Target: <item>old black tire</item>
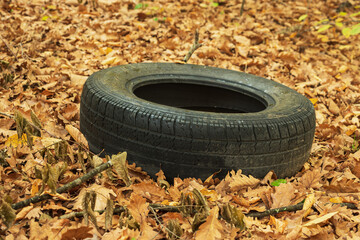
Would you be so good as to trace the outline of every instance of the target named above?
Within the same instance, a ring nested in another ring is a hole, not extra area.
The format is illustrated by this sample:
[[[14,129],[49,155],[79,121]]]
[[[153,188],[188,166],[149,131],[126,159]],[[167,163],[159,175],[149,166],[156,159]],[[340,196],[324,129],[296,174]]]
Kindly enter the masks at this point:
[[[315,129],[315,113],[312,103],[302,95],[279,83],[256,76],[240,72],[198,65],[167,63],[141,63],[113,67],[92,74],[85,83],[81,97],[80,120],[81,130],[89,142],[90,150],[97,153],[113,154],[127,150],[129,162],[135,162],[152,176],[162,168],[168,178],[181,177],[194,177],[203,179],[220,170],[217,176],[222,177],[230,170],[242,169],[244,174],[250,174],[256,177],[262,177],[272,170],[280,177],[292,176],[298,172],[309,157]]]

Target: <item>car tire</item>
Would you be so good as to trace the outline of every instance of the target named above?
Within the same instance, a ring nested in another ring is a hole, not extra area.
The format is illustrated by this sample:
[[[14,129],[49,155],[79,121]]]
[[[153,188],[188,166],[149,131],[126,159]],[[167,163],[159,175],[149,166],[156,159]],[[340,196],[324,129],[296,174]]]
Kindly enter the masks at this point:
[[[161,168],[169,179],[179,177],[183,178],[190,177],[205,179],[216,172],[218,177],[222,178],[231,170],[242,169],[242,173],[262,178],[271,170],[280,178],[292,176],[298,172],[309,157],[315,130],[315,113],[313,105],[308,99],[295,91],[274,81],[242,72],[197,65],[169,63],[140,63],[117,66],[99,71],[91,75],[84,84],[81,100],[80,113],[80,127],[89,144],[90,150],[95,153],[110,154],[127,151],[129,162],[134,162],[153,177]]]

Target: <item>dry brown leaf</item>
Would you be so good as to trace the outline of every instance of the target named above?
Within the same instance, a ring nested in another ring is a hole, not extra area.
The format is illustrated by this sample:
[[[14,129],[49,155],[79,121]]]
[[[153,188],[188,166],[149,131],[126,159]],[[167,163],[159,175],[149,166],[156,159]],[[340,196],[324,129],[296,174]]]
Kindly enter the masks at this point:
[[[221,223],[218,219],[219,209],[217,206],[210,210],[209,215],[206,219],[205,223],[201,224],[199,228],[200,229],[195,232],[195,239],[198,240],[205,240],[203,239],[210,240],[223,239],[222,235],[223,233],[223,227]]]
[[[130,186],[132,183],[128,173],[127,160],[127,152],[123,152],[115,155],[112,155],[111,160],[112,163],[114,168],[116,171],[120,179],[121,179],[125,182],[126,186]]]
[[[275,192],[271,194],[272,202],[271,208],[277,208],[291,205],[292,201],[295,197],[295,189],[293,185],[289,183],[285,184],[280,184],[279,186],[275,187]]]
[[[302,225],[305,227],[308,227],[309,226],[318,224],[326,221],[331,218],[338,213],[337,211],[335,212],[329,213],[324,215],[320,217],[309,221]]]
[[[89,147],[86,139],[82,133],[76,128],[71,125],[66,125],[65,128],[71,136],[77,143],[81,144],[87,148]]]
[[[340,109],[339,108],[336,104],[332,99],[329,99],[328,102],[329,102],[328,105],[329,111],[334,114],[338,115],[340,113]]]
[[[130,197],[130,204],[127,206],[133,218],[141,225],[145,220],[147,216],[149,211],[148,207],[149,205],[146,201],[146,199],[141,196],[137,194],[132,193]]]
[[[260,180],[255,178],[254,177],[250,175],[250,176],[243,175],[241,170],[239,170],[235,173],[234,171],[231,171],[231,179],[229,182],[230,189],[233,191],[240,191],[238,190],[249,188],[247,187],[253,188],[259,184],[260,182]]]
[[[133,184],[131,187],[135,193],[153,202],[161,202],[166,199],[168,199],[168,197],[164,189],[159,186],[152,181],[146,180],[148,181],[141,182],[143,183]]]

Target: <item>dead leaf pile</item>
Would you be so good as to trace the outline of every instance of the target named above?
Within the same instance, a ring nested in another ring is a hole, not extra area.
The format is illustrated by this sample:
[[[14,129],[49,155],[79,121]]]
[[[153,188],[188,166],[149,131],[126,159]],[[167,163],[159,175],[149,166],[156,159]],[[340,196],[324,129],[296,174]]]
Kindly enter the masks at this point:
[[[55,0],[13,1],[5,0],[0,2],[0,231],[1,239],[226,239],[298,239],[304,238],[325,239],[345,238],[354,239],[359,238],[360,218],[359,206],[360,194],[360,55],[359,34],[348,36],[342,34],[341,23],[356,27],[360,19],[360,4],[354,0],[304,1],[246,0],[241,17],[241,1],[179,0],[142,1],[98,0],[79,1],[75,0]],[[240,170],[230,172],[222,181],[211,176],[204,182],[198,179],[166,179],[160,171],[157,180],[152,179],[138,167],[126,163],[126,153],[104,159],[94,156],[87,151],[87,142],[79,130],[79,105],[82,87],[88,76],[97,71],[116,65],[143,62],[180,62],[192,47],[195,30],[199,28],[199,43],[203,45],[191,56],[189,63],[212,66],[241,71],[265,77],[289,86],[309,98],[315,106],[317,122],[316,134],[310,159],[296,176],[279,181],[274,173],[269,172],[263,180],[243,175]],[[109,169],[65,192],[57,192],[59,188],[78,179],[110,160],[118,161],[114,169]],[[14,204],[45,195],[47,199],[14,209]],[[339,20],[339,14],[345,17]]]

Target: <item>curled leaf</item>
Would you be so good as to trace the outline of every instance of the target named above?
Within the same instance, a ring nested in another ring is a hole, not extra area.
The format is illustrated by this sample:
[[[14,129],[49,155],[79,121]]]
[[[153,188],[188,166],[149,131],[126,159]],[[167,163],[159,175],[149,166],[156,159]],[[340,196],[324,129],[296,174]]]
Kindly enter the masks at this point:
[[[126,186],[130,186],[132,183],[130,178],[128,174],[128,170],[126,162],[127,153],[125,152],[124,152],[112,156],[111,161],[113,165],[115,170],[118,174],[121,179],[123,180],[126,185]]]

